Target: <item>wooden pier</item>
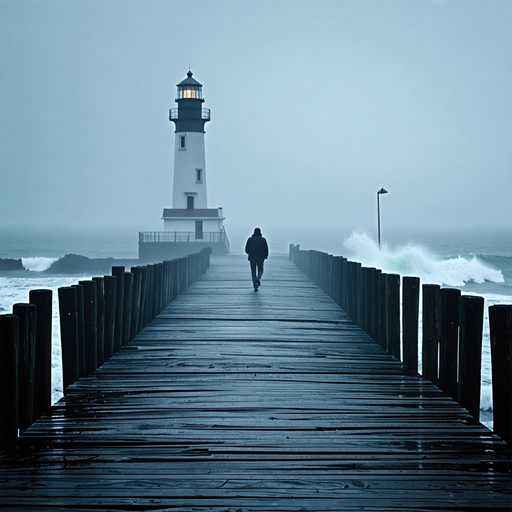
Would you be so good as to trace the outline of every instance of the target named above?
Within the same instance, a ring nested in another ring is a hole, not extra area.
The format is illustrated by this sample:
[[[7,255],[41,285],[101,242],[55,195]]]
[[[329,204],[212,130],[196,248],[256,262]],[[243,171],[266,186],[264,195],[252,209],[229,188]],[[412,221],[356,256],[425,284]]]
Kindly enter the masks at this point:
[[[253,292],[248,262],[243,256],[212,257],[210,269],[179,296],[139,334],[94,373],[70,385],[66,396],[22,435],[18,447],[0,453],[0,509],[16,511],[151,510],[271,511],[418,510],[512,510],[512,464],[510,447],[473,418],[451,398],[393,357],[351,321],[345,312],[283,255],[269,259],[259,293]]]

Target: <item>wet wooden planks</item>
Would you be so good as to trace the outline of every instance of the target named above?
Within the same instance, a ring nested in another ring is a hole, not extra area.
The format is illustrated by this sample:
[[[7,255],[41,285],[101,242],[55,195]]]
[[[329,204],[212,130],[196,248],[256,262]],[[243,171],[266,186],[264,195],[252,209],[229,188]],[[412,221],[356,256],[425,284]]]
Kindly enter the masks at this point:
[[[269,260],[260,292],[253,293],[246,259],[233,255],[214,259],[208,273],[179,297],[132,342],[95,373],[71,386],[67,396],[25,433],[22,447],[16,453],[2,453],[0,506],[15,510],[255,510],[510,510],[512,506],[512,467],[509,448],[443,393],[390,356],[353,324],[343,311],[282,256]]]

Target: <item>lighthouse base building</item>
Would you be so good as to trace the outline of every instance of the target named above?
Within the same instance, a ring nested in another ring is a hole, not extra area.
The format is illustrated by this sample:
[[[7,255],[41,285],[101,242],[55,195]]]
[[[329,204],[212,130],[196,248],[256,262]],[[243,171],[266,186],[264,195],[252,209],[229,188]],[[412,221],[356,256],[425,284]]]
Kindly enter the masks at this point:
[[[223,224],[224,219],[221,208],[216,209],[163,209],[164,231],[139,233],[139,260],[145,263],[152,263],[184,256],[197,252],[206,247],[212,248],[212,255],[226,255],[229,251],[229,242]]]
[[[189,71],[186,79],[177,85],[177,98],[178,108],[170,109],[169,120],[175,123],[175,141],[172,207],[163,209],[164,231],[139,233],[139,260],[145,263],[155,262],[187,255],[198,251],[206,247],[212,247],[212,255],[226,255],[229,251],[229,244],[223,224],[224,218],[222,208],[208,208],[207,201],[205,148],[204,143],[205,123],[210,121],[210,110],[202,107],[202,85],[194,79]]]

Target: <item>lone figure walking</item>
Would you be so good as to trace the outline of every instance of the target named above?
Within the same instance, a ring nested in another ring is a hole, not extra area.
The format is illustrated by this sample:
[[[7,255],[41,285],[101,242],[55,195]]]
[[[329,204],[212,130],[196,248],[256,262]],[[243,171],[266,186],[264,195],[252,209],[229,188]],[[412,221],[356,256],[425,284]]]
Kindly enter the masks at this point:
[[[262,236],[260,228],[255,228],[252,236],[246,241],[245,251],[248,255],[248,259],[250,263],[251,272],[254,289],[254,291],[258,291],[258,288],[261,284],[261,278],[263,274],[264,264],[264,260],[268,258],[268,245],[266,239]]]

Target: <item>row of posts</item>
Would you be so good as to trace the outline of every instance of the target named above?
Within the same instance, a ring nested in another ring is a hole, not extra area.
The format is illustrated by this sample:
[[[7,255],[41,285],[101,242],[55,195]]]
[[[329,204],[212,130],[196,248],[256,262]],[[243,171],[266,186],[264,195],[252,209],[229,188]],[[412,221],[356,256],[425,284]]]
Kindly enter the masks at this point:
[[[380,269],[363,267],[360,263],[349,261],[345,258],[311,250],[300,250],[300,246],[290,245],[289,258],[338,304],[343,308],[353,321],[386,350],[414,371],[418,372],[418,358],[420,278],[383,273]],[[422,375],[435,384],[478,419],[480,412],[481,362],[484,304],[483,297],[462,295],[459,289],[443,288],[434,284],[422,284]],[[508,442],[512,444],[512,305],[495,305],[489,307],[493,396],[494,432]]]
[[[75,285],[58,289],[63,384],[64,391],[79,378],[91,374],[114,354],[125,346],[177,296],[205,272],[209,265],[211,248],[206,248],[199,252],[180,258],[152,265],[131,267],[130,273],[121,266],[112,266],[112,274],[81,281]],[[23,432],[51,408],[52,370],[52,290],[30,290],[28,304],[14,304],[12,314],[0,316],[0,448],[16,445],[19,433]]]

